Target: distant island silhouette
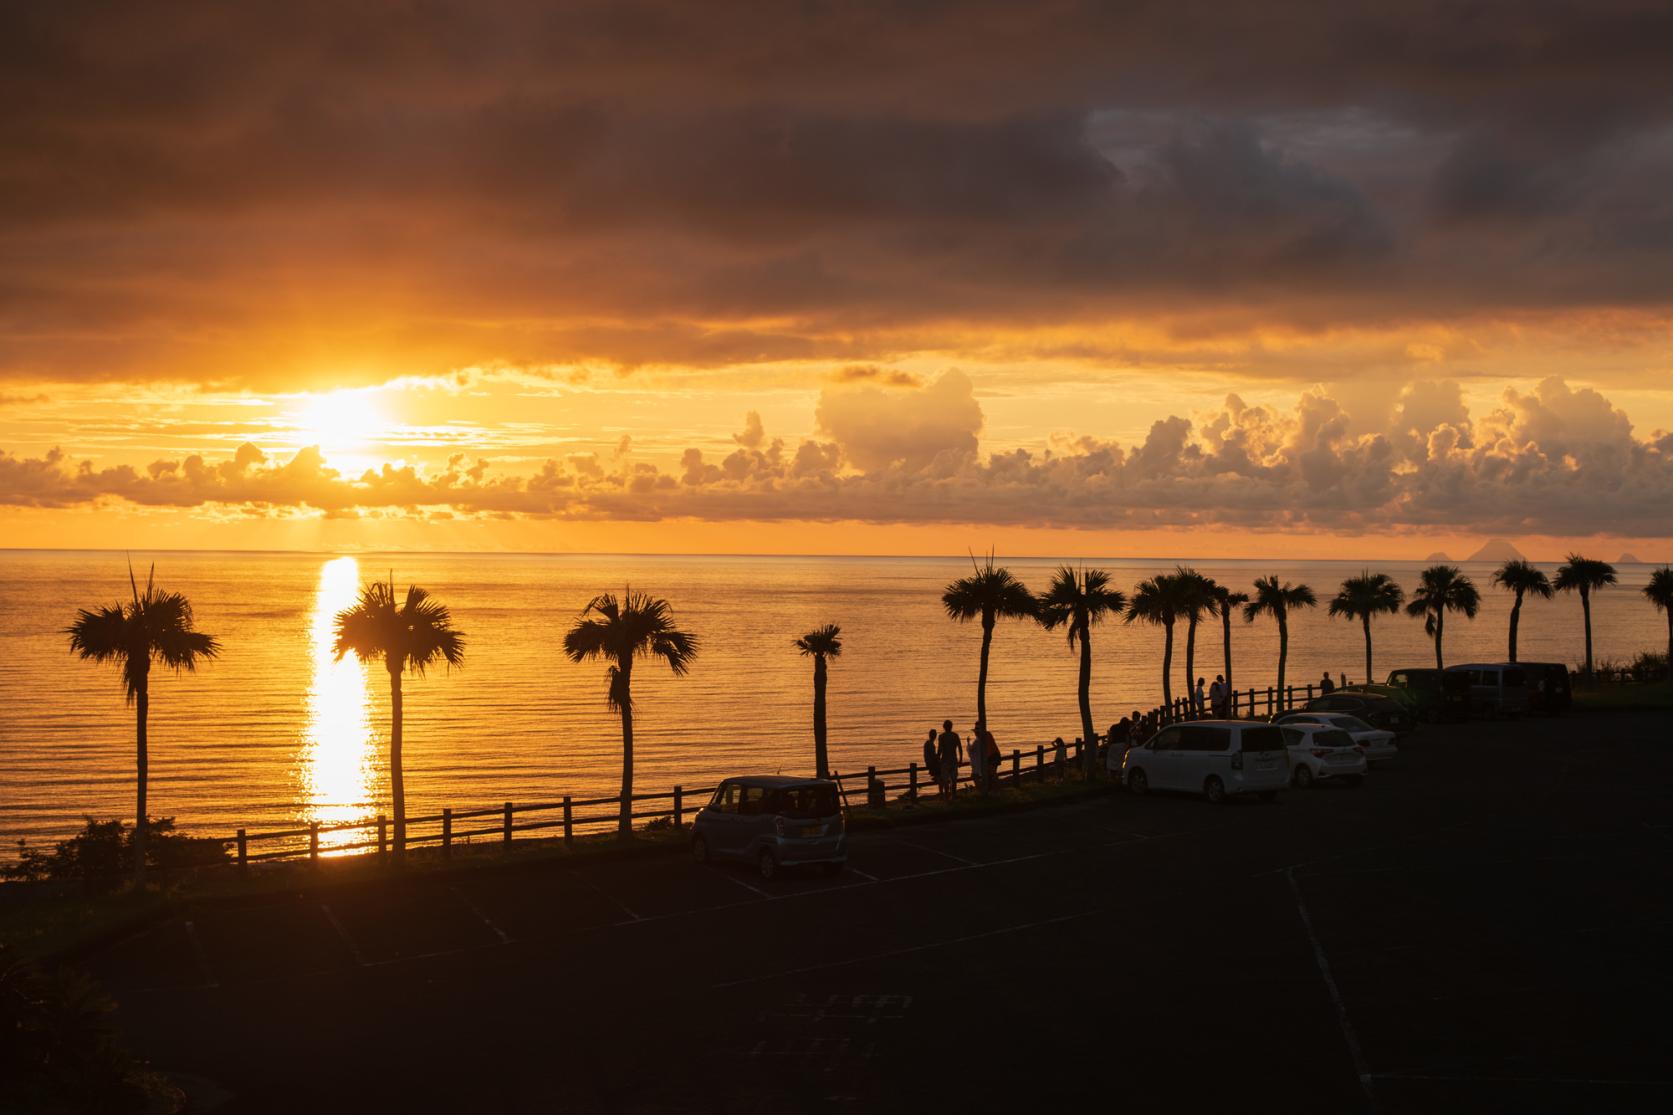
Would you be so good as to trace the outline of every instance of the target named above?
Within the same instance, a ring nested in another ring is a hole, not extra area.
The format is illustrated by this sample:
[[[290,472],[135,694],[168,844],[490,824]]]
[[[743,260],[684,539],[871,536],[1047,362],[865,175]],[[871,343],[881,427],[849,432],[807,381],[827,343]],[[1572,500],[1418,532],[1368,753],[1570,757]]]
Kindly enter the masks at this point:
[[[1635,555],[1629,552],[1623,552],[1616,560],[1616,564],[1643,564],[1642,560]]]
[[[1502,562],[1511,561],[1524,561],[1528,559],[1510,542],[1499,537],[1487,541],[1465,560],[1473,562],[1480,561]]]
[[[1438,551],[1428,555],[1424,560],[1428,562],[1446,563],[1450,563],[1454,560],[1444,552]]]

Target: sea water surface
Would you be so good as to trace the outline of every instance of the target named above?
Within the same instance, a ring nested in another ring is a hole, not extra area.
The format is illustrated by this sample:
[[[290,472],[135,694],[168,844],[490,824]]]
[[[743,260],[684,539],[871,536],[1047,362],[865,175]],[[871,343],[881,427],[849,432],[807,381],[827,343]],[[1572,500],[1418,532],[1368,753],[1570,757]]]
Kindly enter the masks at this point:
[[[615,793],[620,777],[619,721],[607,706],[603,664],[572,665],[560,652],[563,635],[593,594],[631,587],[668,598],[679,624],[703,640],[690,676],[678,679],[654,660],[635,669],[637,790],[705,784],[730,773],[811,771],[811,663],[793,649],[795,637],[826,622],[841,625],[844,650],[829,672],[831,762],[844,772],[917,760],[926,730],[948,717],[967,732],[973,717],[980,626],[949,622],[938,599],[944,584],[970,570],[968,558],[862,558],[134,552],[140,580],[154,561],[159,584],[191,597],[199,629],[218,637],[224,653],[192,674],[151,674],[151,811],[198,835],[355,820],[388,811],[388,681],[383,667],[332,656],[333,618],[371,577],[424,585],[445,603],[468,640],[465,667],[405,679],[405,765],[409,814]],[[36,843],[73,832],[83,815],[132,817],[135,726],[117,668],[75,660],[63,632],[80,608],[118,602],[129,594],[127,558],[110,552],[0,551],[0,856],[21,837]],[[992,727],[1005,751],[1081,734],[1075,695],[1077,658],[1060,634],[1012,621],[995,632],[988,702]],[[1184,561],[1238,589],[1268,573],[1314,586],[1322,606],[1292,617],[1288,681],[1315,682],[1325,670],[1364,679],[1360,626],[1328,618],[1321,603],[1366,562]],[[1117,623],[1094,629],[1093,710],[1099,726],[1160,701],[1161,630]],[[1666,646],[1666,622],[1639,593],[1651,567],[1621,566],[1621,584],[1594,597],[1596,655],[1619,660]],[[1487,585],[1492,566],[1465,564],[1485,597],[1477,620],[1449,617],[1445,644],[1449,662],[1503,659],[1510,600]],[[1584,656],[1579,600],[1561,597],[1524,606],[1521,658],[1576,663]],[[1272,684],[1276,665],[1275,625],[1233,622],[1234,679],[1240,688]],[[1433,661],[1421,621],[1400,616],[1375,621],[1376,671]],[[1198,632],[1196,672],[1211,679],[1223,669],[1221,626],[1213,619]],[[1086,561],[1110,570],[1122,590],[1176,562],[1112,559]],[[1006,561],[1029,586],[1043,589],[1057,560],[1043,558]],[[1423,563],[1375,562],[1410,590]],[[1176,693],[1184,686],[1182,630],[1175,661]]]

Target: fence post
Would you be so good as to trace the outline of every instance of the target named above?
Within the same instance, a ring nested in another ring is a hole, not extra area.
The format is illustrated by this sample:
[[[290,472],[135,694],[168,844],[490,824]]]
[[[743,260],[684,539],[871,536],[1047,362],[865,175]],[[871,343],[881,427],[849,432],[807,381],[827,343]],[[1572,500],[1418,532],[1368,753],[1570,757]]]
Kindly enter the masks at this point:
[[[247,868],[247,841],[245,829],[241,828],[237,830],[237,865],[242,870]]]
[[[674,788],[673,824],[676,830],[683,828],[683,786],[677,784]]]
[[[309,825],[309,842],[310,848],[309,853],[311,862],[317,863],[319,856],[319,822],[311,821]]]
[[[442,811],[442,847],[444,859],[450,857],[452,838],[452,812],[450,807],[444,807]]]
[[[566,847],[571,847],[573,842],[572,796],[566,794],[563,799],[563,837]]]
[[[1012,782],[1014,786],[1020,784],[1021,775],[1020,770],[1020,749],[1013,749],[1011,758],[1012,762]]]
[[[1074,743],[1074,758],[1077,764],[1084,762],[1085,746],[1082,737],[1076,737]]]
[[[1291,685],[1286,687],[1285,702],[1284,707],[1286,711],[1294,707],[1294,687]]]
[[[1044,779],[1044,745],[1037,745],[1036,752],[1036,772],[1042,782]]]
[[[912,762],[909,766],[908,800],[916,803],[918,795],[917,789],[918,783],[918,763]]]
[[[378,837],[378,853],[381,857],[387,854],[387,819],[386,815],[379,813],[376,820]]]
[[[503,808],[503,841],[508,844],[513,840],[513,803],[506,801]]]
[[[884,792],[877,780],[875,765],[868,765],[866,774],[867,784],[867,805],[871,808],[885,808]]]
[[[1275,692],[1273,687],[1269,686],[1266,693],[1267,699],[1267,714],[1269,717],[1274,714],[1276,710],[1275,706],[1276,702]]]
[[[1312,683],[1308,683],[1305,688],[1305,699],[1310,702],[1313,698],[1314,694],[1314,687]]]

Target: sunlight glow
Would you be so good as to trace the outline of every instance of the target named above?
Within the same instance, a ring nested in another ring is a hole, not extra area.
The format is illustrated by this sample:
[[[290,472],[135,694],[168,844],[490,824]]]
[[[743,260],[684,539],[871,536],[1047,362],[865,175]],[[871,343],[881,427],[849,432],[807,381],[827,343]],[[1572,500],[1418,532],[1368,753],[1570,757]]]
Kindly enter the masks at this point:
[[[362,390],[339,390],[323,394],[303,397],[289,416],[304,444],[319,446],[324,453],[364,450],[387,428],[387,419],[370,391]]]
[[[331,824],[366,819],[375,814],[376,740],[371,725],[369,696],[363,665],[351,654],[338,661],[333,654],[336,613],[354,603],[359,589],[359,565],[353,557],[338,557],[322,566],[310,630],[311,682],[307,697],[307,714],[299,760],[299,778],[302,786],[303,820]],[[321,849],[337,847],[366,839],[361,831],[321,833]]]

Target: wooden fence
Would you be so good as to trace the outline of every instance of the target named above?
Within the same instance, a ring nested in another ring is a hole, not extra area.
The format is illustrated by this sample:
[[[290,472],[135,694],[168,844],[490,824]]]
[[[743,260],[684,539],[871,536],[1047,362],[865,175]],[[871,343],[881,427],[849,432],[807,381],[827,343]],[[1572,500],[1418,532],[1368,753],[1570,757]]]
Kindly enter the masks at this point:
[[[508,844],[519,834],[560,830],[566,846],[578,836],[605,832],[619,823],[620,795],[579,799],[567,795],[558,800],[524,804],[507,801],[503,805],[407,817],[406,846],[438,845],[446,857],[455,845],[483,839]],[[316,862],[324,857],[365,853],[388,854],[392,846],[389,817],[379,813],[375,818],[260,832],[238,829],[236,836],[222,841],[241,868],[257,862],[305,858]],[[846,810],[857,807],[886,808],[891,798],[912,802],[939,789],[924,766],[914,761],[897,769],[866,768],[863,773],[833,773]],[[1073,741],[1013,749],[992,776],[995,784],[1017,784],[1026,779],[1063,778],[1068,764],[1084,761],[1086,743],[1078,736]],[[664,821],[683,830],[687,817],[703,807],[717,787],[676,785],[671,791],[631,795],[633,821]],[[1274,716],[1314,697],[1314,685],[1253,689],[1229,695],[1227,717]],[[1147,713],[1154,727],[1214,715],[1213,708],[1197,709],[1188,698],[1178,698]],[[958,763],[955,786],[975,786],[968,763]],[[1107,742],[1101,736],[1094,739],[1093,747]]]

